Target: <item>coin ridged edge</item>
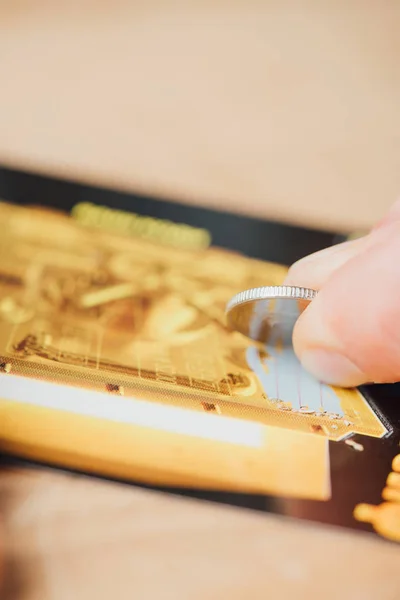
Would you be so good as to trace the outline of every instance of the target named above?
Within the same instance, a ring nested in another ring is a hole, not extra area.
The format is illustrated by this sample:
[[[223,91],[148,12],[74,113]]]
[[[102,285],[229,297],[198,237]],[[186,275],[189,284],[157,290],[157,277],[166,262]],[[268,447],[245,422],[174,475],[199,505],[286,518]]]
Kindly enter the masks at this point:
[[[226,312],[228,312],[237,305],[256,300],[266,300],[272,298],[288,298],[312,300],[316,297],[318,292],[309,288],[305,288],[292,286],[263,286],[265,287],[252,288],[241,292],[232,297],[226,306]]]

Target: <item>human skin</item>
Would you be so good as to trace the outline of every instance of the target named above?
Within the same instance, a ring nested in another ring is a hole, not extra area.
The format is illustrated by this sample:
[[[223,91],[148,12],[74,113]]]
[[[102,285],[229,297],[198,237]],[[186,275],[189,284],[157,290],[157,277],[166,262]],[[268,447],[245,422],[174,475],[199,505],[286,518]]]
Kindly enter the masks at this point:
[[[328,248],[300,260],[290,268],[285,284],[312,288],[320,292],[296,323],[293,337],[294,349],[304,368],[324,383],[346,387],[351,387],[367,383],[388,383],[400,381],[400,200],[387,215],[364,237]]]

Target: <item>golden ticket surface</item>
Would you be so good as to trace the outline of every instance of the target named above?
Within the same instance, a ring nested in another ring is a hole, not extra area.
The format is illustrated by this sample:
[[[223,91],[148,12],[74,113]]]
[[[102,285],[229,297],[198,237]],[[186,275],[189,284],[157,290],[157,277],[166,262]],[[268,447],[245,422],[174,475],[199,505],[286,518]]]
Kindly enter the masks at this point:
[[[302,371],[291,349],[260,347],[227,327],[224,314],[226,302],[236,293],[247,288],[281,284],[287,268],[214,248],[196,251],[181,250],[128,237],[118,237],[98,229],[87,229],[68,217],[48,210],[0,204],[0,442],[4,450],[28,457],[83,470],[155,484],[257,493],[327,501],[331,495],[329,456],[329,442],[352,438],[353,433],[379,439],[388,433],[385,425],[358,391],[334,389],[320,384]]]

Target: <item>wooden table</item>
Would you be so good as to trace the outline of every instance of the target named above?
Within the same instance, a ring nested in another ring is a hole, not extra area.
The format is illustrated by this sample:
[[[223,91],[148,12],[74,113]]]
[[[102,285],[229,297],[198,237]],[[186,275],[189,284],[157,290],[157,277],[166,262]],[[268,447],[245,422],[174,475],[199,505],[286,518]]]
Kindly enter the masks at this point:
[[[0,163],[132,190],[142,190],[202,204],[312,225],[347,229],[368,227],[391,204],[400,188],[398,163],[400,144],[398,109],[399,4],[395,0],[318,3],[311,1],[168,2],[86,1],[53,2],[20,0],[0,6]],[[0,509],[5,529],[4,600],[166,599],[337,598],[393,600],[400,597],[399,548],[368,535],[359,535],[144,490],[45,470],[5,469],[0,476]]]
[[[132,598],[201,600],[286,598],[369,599],[394,600],[400,596],[399,547],[365,534],[356,536],[348,532],[314,526],[239,509],[204,503],[131,487],[47,471],[5,470],[0,476],[0,504],[7,531],[6,541],[5,600],[79,600],[116,598],[123,600]]]

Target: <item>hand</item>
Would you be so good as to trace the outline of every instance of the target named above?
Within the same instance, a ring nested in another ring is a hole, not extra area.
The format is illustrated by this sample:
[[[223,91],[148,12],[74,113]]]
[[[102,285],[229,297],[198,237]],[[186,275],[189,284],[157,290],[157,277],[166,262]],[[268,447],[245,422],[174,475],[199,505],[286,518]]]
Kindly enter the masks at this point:
[[[293,336],[294,349],[304,368],[325,383],[346,387],[356,386],[365,383],[386,383],[400,381],[400,200],[394,206],[387,216],[365,237],[322,250],[299,261],[290,268],[285,284],[307,287],[319,290],[319,294],[301,316],[296,324]]]

